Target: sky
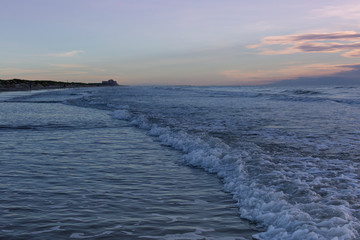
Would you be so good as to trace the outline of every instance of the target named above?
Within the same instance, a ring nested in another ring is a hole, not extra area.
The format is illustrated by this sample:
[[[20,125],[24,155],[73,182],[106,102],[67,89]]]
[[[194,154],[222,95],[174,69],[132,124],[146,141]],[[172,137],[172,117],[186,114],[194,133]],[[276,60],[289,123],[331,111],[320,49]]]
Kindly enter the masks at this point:
[[[116,80],[119,84],[136,85],[253,85],[265,84],[287,79],[349,75],[360,68],[360,0],[303,0],[299,1],[281,0],[103,0],[0,0],[0,79],[19,78],[33,80],[50,80],[76,82],[97,82],[110,79]]]

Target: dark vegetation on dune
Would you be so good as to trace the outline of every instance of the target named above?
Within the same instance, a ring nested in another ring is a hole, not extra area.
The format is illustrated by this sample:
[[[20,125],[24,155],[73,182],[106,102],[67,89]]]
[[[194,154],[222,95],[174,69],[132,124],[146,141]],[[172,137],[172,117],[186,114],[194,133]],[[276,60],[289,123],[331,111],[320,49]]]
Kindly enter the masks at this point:
[[[91,83],[69,82],[64,82],[45,80],[30,80],[16,79],[12,79],[10,80],[0,80],[0,91],[21,91],[32,90],[51,89],[68,88],[91,87],[114,86],[118,86],[117,82],[111,79],[107,81],[104,81],[100,83]]]

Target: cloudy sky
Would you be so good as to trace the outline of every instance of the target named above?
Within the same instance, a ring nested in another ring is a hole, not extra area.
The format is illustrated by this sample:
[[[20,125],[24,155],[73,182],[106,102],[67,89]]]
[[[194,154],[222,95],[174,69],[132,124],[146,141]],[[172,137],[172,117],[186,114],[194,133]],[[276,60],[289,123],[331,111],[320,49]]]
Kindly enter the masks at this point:
[[[239,85],[260,84],[301,77],[317,77],[347,74],[360,68],[360,0],[303,0],[299,1],[279,0],[101,0],[0,0],[0,79],[20,78],[27,79],[45,79],[68,81],[96,82],[112,78],[123,84],[132,84]]]

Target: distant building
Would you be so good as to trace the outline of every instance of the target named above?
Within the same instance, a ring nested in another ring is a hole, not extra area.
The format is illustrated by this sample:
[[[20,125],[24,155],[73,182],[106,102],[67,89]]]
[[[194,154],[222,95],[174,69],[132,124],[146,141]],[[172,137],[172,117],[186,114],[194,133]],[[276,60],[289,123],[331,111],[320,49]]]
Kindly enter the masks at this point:
[[[109,86],[117,86],[118,84],[115,80],[111,79],[110,80],[104,81],[102,81],[102,85]]]

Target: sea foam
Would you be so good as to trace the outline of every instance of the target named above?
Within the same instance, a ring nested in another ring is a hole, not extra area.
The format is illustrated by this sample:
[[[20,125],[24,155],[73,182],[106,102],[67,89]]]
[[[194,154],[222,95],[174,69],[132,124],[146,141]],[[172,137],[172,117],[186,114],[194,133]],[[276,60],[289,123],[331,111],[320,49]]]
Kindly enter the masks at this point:
[[[132,125],[145,130],[163,144],[183,152],[182,162],[188,165],[201,168],[211,173],[217,174],[224,182],[224,190],[231,193],[239,208],[240,216],[257,223],[262,232],[253,236],[258,239],[357,239],[359,235],[360,223],[353,206],[357,203],[359,181],[355,172],[359,165],[353,162],[348,162],[348,166],[354,176],[339,175],[337,168],[344,164],[346,160],[329,159],[325,160],[314,157],[288,156],[288,160],[282,156],[274,156],[255,146],[251,148],[234,147],[215,137],[199,134],[195,134],[185,130],[192,127],[177,128],[163,123],[158,124],[149,119],[148,112],[139,113],[138,109],[132,113],[131,107],[124,110],[116,110],[111,115],[115,118],[128,121]],[[318,151],[326,151],[334,143],[329,141],[328,143],[323,142],[316,145]],[[284,141],[296,143],[295,135],[283,135]],[[295,94],[309,95],[311,97],[318,95],[318,92],[297,91]],[[342,191],[331,184],[335,181],[341,187],[342,181],[347,190]],[[268,131],[268,138],[276,136]],[[329,169],[326,171],[322,170],[325,165]],[[196,130],[202,130],[200,126]],[[173,120],[169,119],[168,124]],[[251,97],[256,97],[254,93]],[[312,142],[307,143],[312,146]]]

